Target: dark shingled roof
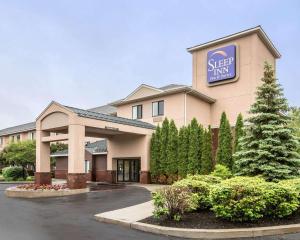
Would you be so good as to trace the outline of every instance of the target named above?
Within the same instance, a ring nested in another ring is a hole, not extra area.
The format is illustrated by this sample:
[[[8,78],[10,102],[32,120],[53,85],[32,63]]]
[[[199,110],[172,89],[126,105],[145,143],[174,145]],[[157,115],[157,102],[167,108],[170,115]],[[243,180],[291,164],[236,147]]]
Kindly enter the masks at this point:
[[[108,104],[109,105],[105,105],[93,108],[87,109],[89,111],[101,113],[106,114],[112,115],[116,115],[117,111],[117,108]]]
[[[88,118],[100,120],[108,122],[110,122],[127,125],[144,128],[151,129],[155,129],[155,126],[149,123],[144,122],[137,120],[130,119],[106,114],[94,112],[77,108],[66,106],[65,107],[76,113],[78,116]]]
[[[92,154],[106,153],[107,151],[107,141],[104,139],[91,143],[87,143],[85,147],[85,150]],[[51,154],[51,157],[62,156],[67,156],[68,154],[68,149],[66,149],[64,150],[58,151],[54,153]]]
[[[35,127],[35,122],[31,122],[29,123],[28,123],[12,127],[7,128],[0,130],[0,136],[11,135],[9,134],[14,134],[22,132],[30,131],[35,130],[36,126]]]

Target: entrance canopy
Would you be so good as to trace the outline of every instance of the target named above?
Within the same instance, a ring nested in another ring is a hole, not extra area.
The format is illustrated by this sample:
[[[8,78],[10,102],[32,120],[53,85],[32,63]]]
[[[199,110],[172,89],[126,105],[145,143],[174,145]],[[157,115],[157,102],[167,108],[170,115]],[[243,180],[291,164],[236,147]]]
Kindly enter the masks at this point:
[[[63,141],[68,141],[68,181],[69,187],[76,188],[84,186],[83,182],[84,166],[85,137],[107,138],[107,170],[113,174],[117,167],[115,160],[121,158],[137,158],[141,159],[141,172],[148,172],[150,161],[149,157],[150,139],[155,126],[151,124],[140,121],[84,110],[72,107],[64,106],[56,102],[51,102],[48,106],[39,116],[36,121],[36,133],[37,147],[36,160],[37,182],[42,183],[49,182],[50,166],[50,142]],[[81,183],[77,184],[76,181]]]

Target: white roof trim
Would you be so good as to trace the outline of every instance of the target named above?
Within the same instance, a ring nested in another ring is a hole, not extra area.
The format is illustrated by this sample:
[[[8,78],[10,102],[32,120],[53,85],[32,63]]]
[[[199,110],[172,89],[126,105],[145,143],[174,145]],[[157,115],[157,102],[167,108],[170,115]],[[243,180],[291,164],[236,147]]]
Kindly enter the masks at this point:
[[[165,92],[162,90],[157,88],[144,84],[141,85],[133,91],[133,92],[123,99],[122,100],[121,102],[124,102],[125,101],[132,96],[141,89],[144,88],[146,88],[157,91],[158,92]]]
[[[211,46],[215,45],[238,38],[249,35],[253,33],[257,33],[260,38],[276,58],[280,58],[282,56],[281,55],[272,42],[260,25],[259,26],[252,28],[233,34],[202,44],[187,48],[187,51],[191,53],[194,51],[210,47]]]
[[[106,155],[108,153],[106,152],[94,152],[96,153],[92,153],[92,155]]]

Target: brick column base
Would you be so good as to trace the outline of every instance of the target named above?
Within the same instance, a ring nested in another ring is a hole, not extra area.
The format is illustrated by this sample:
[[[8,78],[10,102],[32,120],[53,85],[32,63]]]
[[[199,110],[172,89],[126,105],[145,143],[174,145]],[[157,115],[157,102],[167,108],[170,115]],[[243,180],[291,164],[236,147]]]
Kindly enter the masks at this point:
[[[140,174],[140,183],[143,184],[149,184],[151,183],[151,179],[150,172],[148,171],[141,171]]]
[[[116,171],[114,170],[108,170],[106,171],[106,175],[105,179],[106,177],[106,182],[111,183],[116,183]]]
[[[51,184],[51,173],[49,172],[35,172],[35,184],[41,185],[50,184]]]
[[[86,188],[87,186],[87,182],[86,184],[87,178],[87,177],[86,173],[68,173],[67,178],[67,182],[68,188],[73,189],[79,189]]]

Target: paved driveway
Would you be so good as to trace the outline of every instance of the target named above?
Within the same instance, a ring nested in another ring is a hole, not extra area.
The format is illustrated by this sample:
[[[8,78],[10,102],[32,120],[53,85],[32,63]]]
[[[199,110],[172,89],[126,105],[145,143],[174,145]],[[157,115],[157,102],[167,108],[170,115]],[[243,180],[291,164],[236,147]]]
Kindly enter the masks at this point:
[[[124,189],[108,191],[93,192],[81,195],[56,198],[40,199],[29,200],[8,198],[4,195],[4,189],[10,185],[0,184],[0,239],[7,240],[90,240],[98,239],[105,240],[124,240],[128,239],[133,240],[157,240],[176,239],[176,238],[154,235],[130,229],[116,225],[107,224],[98,222],[93,219],[94,214],[125,207],[148,201],[150,199],[150,195],[148,191],[142,188],[136,187],[128,187]],[[279,239],[300,240],[300,235],[295,234],[283,237],[276,237],[260,238],[268,240]]]

